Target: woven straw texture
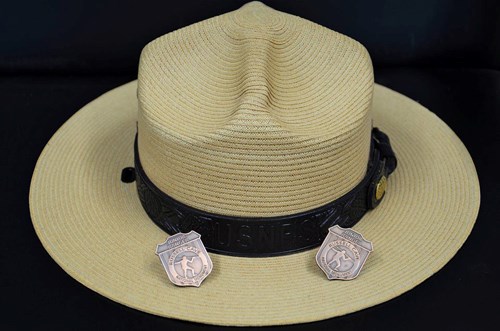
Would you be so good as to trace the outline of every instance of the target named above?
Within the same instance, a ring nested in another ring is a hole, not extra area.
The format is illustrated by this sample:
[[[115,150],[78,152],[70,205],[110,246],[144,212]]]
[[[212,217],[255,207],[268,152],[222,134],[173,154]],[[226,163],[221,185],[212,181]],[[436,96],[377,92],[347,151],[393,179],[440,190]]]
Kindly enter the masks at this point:
[[[150,44],[143,53],[138,83],[132,82],[109,92],[85,106],[63,125],[46,146],[36,165],[30,189],[30,207],[33,225],[45,249],[66,272],[89,288],[119,303],[160,316],[219,325],[275,325],[315,321],[349,313],[389,300],[413,288],[444,266],[463,244],[473,227],[479,208],[479,183],[472,159],[462,143],[449,127],[430,111],[404,96],[373,83],[369,59],[362,47],[349,39],[294,16],[278,13],[258,3],[252,3],[239,10],[173,33]],[[311,208],[335,198],[356,184],[366,167],[367,141],[372,123],[388,134],[398,158],[398,167],[389,179],[386,196],[378,208],[367,213],[354,228],[374,243],[374,249],[359,277],[352,281],[328,281],[315,262],[316,249],[286,256],[270,258],[241,258],[211,254],[214,270],[199,288],[179,288],[170,283],[155,252],[156,245],[164,241],[167,235],[150,220],[140,204],[135,185],[120,182],[121,169],[133,165],[133,144],[137,121],[140,129],[140,151],[147,172],[160,187],[180,200],[205,210],[238,215],[278,215]],[[246,28],[259,37],[269,29],[269,36],[248,44]],[[224,33],[229,25],[241,28],[241,32]],[[328,55],[338,47],[344,54]]]
[[[75,114],[52,138],[40,157],[33,176],[30,194],[31,215],[35,229],[45,249],[64,270],[84,285],[113,300],[140,310],[167,317],[219,325],[270,325],[315,321],[349,313],[389,300],[412,288],[440,269],[459,249],[472,229],[479,207],[479,184],[473,163],[466,149],[453,132],[436,116],[414,101],[376,84],[373,103],[374,124],[389,134],[398,157],[398,168],[389,179],[386,196],[378,208],[367,213],[354,228],[374,243],[374,250],[357,280],[345,282],[328,281],[315,262],[316,249],[297,254],[273,258],[238,258],[211,254],[214,265],[213,271],[200,288],[179,288],[170,283],[154,251],[157,244],[165,240],[166,234],[150,220],[140,204],[134,184],[125,184],[120,181],[121,169],[133,165],[133,145],[137,116],[136,83],[130,83],[100,97]]]
[[[140,60],[138,97],[140,106],[139,127],[139,148],[144,169],[157,187],[179,201],[194,207],[214,213],[239,216],[274,216],[291,214],[319,207],[345,194],[364,177],[369,155],[371,124],[370,108],[373,88],[373,77],[371,61],[365,47],[352,39],[304,19],[277,11],[254,1],[235,11],[198,23],[156,39],[145,47]]]

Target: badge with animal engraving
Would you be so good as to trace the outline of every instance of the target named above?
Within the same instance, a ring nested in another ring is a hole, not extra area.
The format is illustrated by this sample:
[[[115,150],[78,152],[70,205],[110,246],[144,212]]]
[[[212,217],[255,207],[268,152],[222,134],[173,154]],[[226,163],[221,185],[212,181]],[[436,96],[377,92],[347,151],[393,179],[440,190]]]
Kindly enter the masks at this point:
[[[201,240],[201,235],[194,231],[187,233],[180,233],[170,236],[164,243],[157,245],[156,253],[159,257],[168,276],[171,282],[179,286],[192,286],[199,287],[203,280],[209,275],[212,270],[213,264]]]
[[[368,256],[373,250],[373,246],[371,242],[366,240],[361,234],[351,229],[344,229],[336,225],[329,228],[329,232],[318,252],[316,256],[316,261],[319,266],[325,273],[329,280],[335,279],[346,280],[350,280],[356,278],[359,274]]]

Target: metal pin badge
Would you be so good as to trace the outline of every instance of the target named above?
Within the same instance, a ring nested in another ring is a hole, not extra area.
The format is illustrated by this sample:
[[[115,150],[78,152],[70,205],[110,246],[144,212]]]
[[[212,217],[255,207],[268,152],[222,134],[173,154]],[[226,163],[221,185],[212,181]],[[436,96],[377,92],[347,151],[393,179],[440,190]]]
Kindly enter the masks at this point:
[[[368,256],[373,250],[373,246],[371,242],[366,240],[361,234],[351,229],[345,229],[337,225],[329,228],[329,232],[318,252],[316,256],[316,261],[318,265],[325,273],[329,280],[335,279],[348,280],[356,278],[359,274]]]
[[[212,270],[213,264],[201,240],[201,235],[194,231],[187,233],[180,233],[170,236],[164,243],[157,245],[156,253],[159,257],[166,272],[171,282],[178,286],[192,286],[199,287],[204,279],[209,275]]]

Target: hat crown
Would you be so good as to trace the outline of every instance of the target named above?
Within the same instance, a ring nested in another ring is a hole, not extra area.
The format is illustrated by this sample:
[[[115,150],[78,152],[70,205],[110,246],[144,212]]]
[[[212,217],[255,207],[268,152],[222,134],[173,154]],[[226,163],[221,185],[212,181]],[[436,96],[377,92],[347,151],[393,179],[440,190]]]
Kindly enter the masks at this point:
[[[141,55],[138,80],[139,118],[139,152],[144,170],[153,183],[170,196],[194,208],[223,215],[262,217],[284,215],[305,211],[325,204],[345,194],[364,178],[369,157],[373,76],[371,61],[365,47],[352,39],[302,18],[274,10],[258,2],[252,2],[235,11],[200,22],[160,37],[146,46]]]

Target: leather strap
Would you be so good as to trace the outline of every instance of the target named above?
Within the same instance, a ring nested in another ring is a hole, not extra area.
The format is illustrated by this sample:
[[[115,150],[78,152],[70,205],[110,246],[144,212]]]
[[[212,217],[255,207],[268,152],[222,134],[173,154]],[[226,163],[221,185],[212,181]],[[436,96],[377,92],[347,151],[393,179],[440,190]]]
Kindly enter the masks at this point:
[[[369,162],[366,175],[360,183],[345,195],[319,208],[291,215],[275,217],[234,217],[209,213],[186,205],[170,197],[153,184],[144,171],[140,161],[136,134],[134,147],[136,183],[140,200],[149,217],[162,229],[172,235],[179,232],[188,232],[193,230],[199,233],[208,251],[228,255],[248,257],[264,257],[285,255],[309,249],[320,245],[331,226],[351,227],[357,223],[367,211],[376,207],[383,198],[383,194],[377,199],[377,187],[383,176],[387,177],[395,170],[397,163],[388,136],[377,128],[373,128]]]

